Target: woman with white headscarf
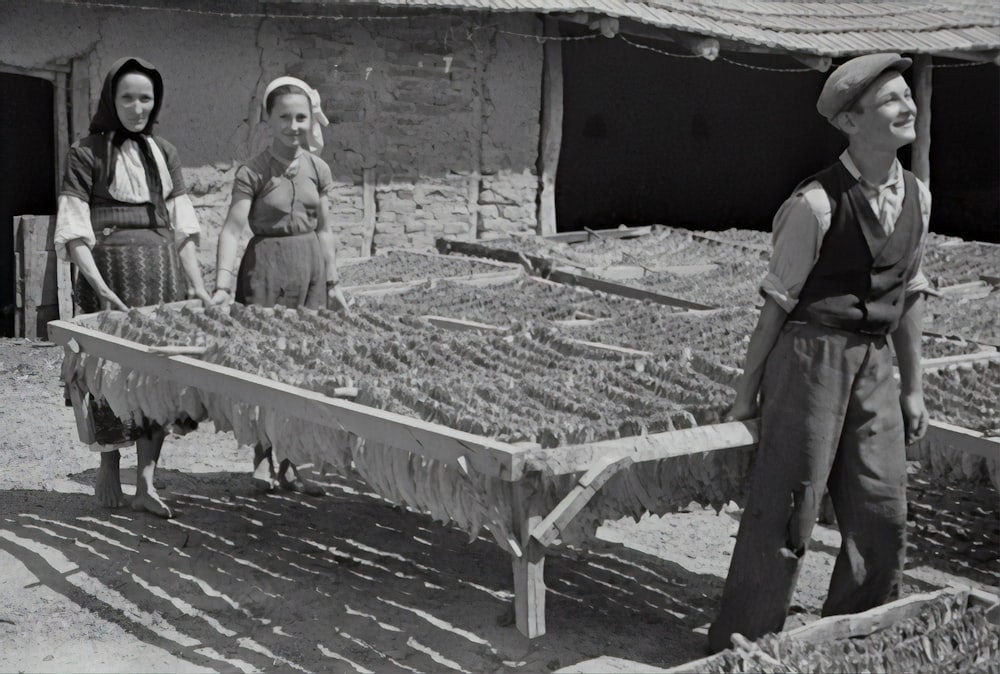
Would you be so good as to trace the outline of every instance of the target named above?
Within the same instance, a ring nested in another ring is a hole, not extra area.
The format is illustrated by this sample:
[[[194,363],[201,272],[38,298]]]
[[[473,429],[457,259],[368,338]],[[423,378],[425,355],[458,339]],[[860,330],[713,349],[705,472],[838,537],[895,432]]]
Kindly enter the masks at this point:
[[[340,289],[329,196],[333,186],[331,169],[317,154],[322,148],[321,126],[328,123],[321,109],[319,94],[300,79],[282,76],[270,83],[264,93],[264,115],[272,134],[271,146],[236,171],[229,211],[218,239],[216,292],[212,300],[220,304],[233,300],[247,305],[345,309],[346,302]],[[278,484],[287,489],[318,495],[323,493],[320,488],[301,479],[292,463],[284,459],[278,472]],[[237,269],[238,240],[247,226],[251,229],[252,237]],[[255,466],[266,457],[270,461],[270,451],[256,447]]]

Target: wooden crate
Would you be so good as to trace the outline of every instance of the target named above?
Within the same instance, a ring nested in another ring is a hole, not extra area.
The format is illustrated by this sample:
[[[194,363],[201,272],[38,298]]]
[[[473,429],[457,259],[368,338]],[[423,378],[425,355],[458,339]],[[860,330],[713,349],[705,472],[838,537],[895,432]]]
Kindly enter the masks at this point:
[[[1000,603],[1000,597],[974,588],[948,587],[941,590],[905,597],[861,613],[826,617],[786,632],[785,637],[806,644],[828,644],[848,639],[871,636],[896,624],[916,617],[929,606],[946,597],[953,597],[968,608],[982,608],[988,611],[988,618],[997,625],[997,608]],[[683,674],[706,671],[716,655],[689,662],[682,665],[663,670],[654,670],[665,674]],[[772,671],[787,671],[779,667],[782,663],[775,661],[771,665],[779,668]]]
[[[50,320],[71,318],[73,314],[72,293],[69,263],[58,260],[53,242],[56,216],[19,215],[14,220],[15,282],[15,335],[20,337],[48,339],[47,326]]]

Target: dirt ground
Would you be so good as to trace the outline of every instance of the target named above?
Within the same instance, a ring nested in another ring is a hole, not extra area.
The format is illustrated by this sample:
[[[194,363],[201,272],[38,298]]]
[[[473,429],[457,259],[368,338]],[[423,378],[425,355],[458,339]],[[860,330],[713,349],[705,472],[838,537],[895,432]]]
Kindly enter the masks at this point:
[[[314,671],[319,672],[547,672],[606,656],[645,663],[649,668],[679,665],[704,655],[705,629],[714,616],[738,525],[739,510],[731,506],[719,514],[699,508],[660,518],[608,523],[587,551],[559,547],[546,559],[547,634],[529,642],[507,620],[512,598],[511,564],[495,545],[378,499],[359,482],[318,476],[330,493],[325,499],[256,493],[250,475],[252,452],[206,424],[188,436],[167,440],[158,474],[163,493],[179,512],[169,521],[129,510],[101,509],[91,495],[98,458],[77,442],[72,410],[64,406],[59,380],[61,348],[6,338],[0,341],[0,450],[6,462],[0,486],[0,671],[76,672]],[[936,482],[914,466],[911,478],[911,530],[906,593],[926,591],[948,584],[970,585],[996,592],[1000,586],[1000,502],[991,485]],[[818,526],[798,586],[789,627],[816,619],[840,540],[835,528]],[[135,451],[123,451],[125,491],[134,491]]]

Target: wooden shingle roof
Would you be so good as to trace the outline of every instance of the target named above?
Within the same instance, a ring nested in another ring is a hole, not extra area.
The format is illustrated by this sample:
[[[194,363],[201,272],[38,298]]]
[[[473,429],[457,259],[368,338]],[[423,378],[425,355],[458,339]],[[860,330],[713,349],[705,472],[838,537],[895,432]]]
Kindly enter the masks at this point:
[[[297,14],[354,15],[370,11],[437,10],[460,12],[513,12],[569,16],[606,17],[642,27],[712,38],[729,49],[771,50],[815,57],[840,57],[885,51],[968,56],[1000,63],[1000,0],[815,0],[802,2],[785,0],[145,0],[139,5],[180,11],[221,12],[231,15],[251,14],[259,16]],[[108,7],[128,8],[124,0],[47,0],[95,8]]]
[[[981,52],[1000,50],[1000,3],[996,0],[874,0],[847,2],[815,0],[811,2],[736,0],[378,0],[326,0],[322,5],[404,7],[503,12],[528,12],[549,14],[582,12],[638,22],[656,27],[783,51],[833,57],[885,51],[916,53]]]

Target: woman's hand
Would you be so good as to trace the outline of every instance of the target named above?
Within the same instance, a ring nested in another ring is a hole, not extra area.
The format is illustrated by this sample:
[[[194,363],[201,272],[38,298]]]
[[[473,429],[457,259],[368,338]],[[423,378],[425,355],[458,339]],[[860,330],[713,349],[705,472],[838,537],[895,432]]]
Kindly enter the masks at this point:
[[[213,305],[225,306],[233,302],[233,298],[230,292],[225,289],[217,289],[213,295],[208,301]]]
[[[118,297],[118,295],[105,285],[106,292],[101,295],[101,299],[104,310],[110,310],[129,311],[129,307]]]
[[[213,297],[209,295],[206,289],[202,288],[194,292],[194,296],[202,302],[202,306],[206,308],[215,304]]]
[[[328,307],[333,310],[338,310],[349,311],[349,304],[339,286],[333,286],[327,290],[328,302]]]

